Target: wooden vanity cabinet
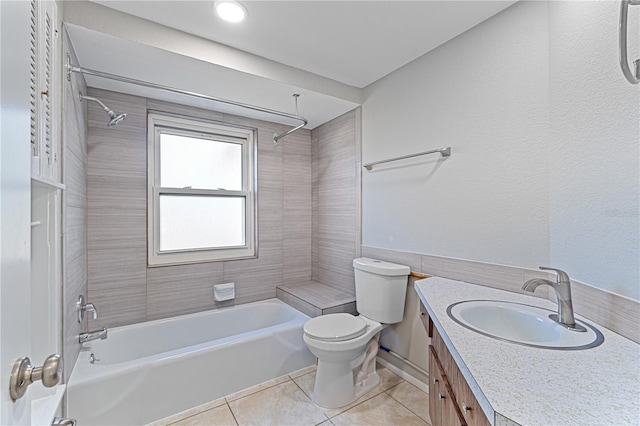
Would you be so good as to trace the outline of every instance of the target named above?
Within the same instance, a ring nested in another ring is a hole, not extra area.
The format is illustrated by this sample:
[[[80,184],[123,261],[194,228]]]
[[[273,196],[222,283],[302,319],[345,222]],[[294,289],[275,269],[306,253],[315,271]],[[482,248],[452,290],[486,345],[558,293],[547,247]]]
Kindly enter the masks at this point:
[[[420,311],[421,319],[431,340],[429,348],[429,407],[432,425],[437,426],[441,425],[446,426],[454,425],[467,426],[489,426],[490,424],[465,379],[462,375],[449,351],[437,330],[433,327],[433,323],[421,302]]]

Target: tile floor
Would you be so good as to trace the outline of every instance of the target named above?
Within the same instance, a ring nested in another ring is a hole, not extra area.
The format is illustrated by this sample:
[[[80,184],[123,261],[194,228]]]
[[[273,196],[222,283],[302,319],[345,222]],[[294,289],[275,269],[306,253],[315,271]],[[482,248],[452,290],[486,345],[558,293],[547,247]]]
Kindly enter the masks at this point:
[[[350,405],[336,409],[324,409],[313,404],[311,397],[315,375],[315,366],[300,370],[241,391],[153,423],[152,426],[240,425],[320,425],[324,426],[359,425],[430,425],[428,410],[428,395],[421,390],[384,367],[378,366],[378,372],[382,382],[373,390]]]

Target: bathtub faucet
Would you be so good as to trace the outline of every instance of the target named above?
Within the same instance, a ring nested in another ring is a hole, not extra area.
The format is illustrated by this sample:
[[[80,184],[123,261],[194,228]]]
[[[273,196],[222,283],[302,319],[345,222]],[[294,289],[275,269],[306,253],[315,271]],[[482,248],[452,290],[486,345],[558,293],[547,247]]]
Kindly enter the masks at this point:
[[[105,328],[101,328],[103,329],[93,331],[83,332],[79,334],[79,343],[83,343],[91,341],[100,339],[101,340],[107,339],[108,330]]]

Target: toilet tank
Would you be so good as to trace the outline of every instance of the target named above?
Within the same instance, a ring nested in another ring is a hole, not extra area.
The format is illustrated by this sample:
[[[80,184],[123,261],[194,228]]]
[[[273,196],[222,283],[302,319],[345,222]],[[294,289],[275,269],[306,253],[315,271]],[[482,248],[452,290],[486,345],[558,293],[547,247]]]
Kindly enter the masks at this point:
[[[403,319],[408,276],[410,272],[410,267],[368,258],[357,258],[352,261],[355,275],[356,307],[358,312],[368,318],[386,324],[391,324],[399,322]]]

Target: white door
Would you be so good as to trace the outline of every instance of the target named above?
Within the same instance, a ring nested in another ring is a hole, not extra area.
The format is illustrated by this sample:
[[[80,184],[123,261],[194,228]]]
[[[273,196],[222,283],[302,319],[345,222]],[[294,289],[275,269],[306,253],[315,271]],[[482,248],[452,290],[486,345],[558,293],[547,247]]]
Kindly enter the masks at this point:
[[[31,331],[30,298],[31,294],[30,273],[30,180],[31,173],[29,68],[30,64],[30,2],[1,0],[0,5],[0,199],[0,416],[0,425],[29,424],[31,415],[30,392],[14,403],[9,396],[9,378],[12,366],[17,358],[31,355]],[[36,365],[44,360],[32,360]]]

